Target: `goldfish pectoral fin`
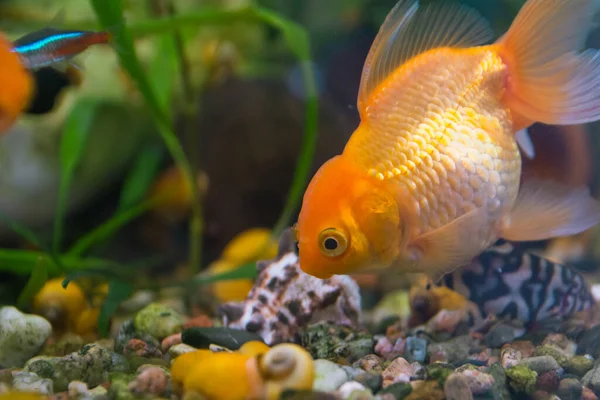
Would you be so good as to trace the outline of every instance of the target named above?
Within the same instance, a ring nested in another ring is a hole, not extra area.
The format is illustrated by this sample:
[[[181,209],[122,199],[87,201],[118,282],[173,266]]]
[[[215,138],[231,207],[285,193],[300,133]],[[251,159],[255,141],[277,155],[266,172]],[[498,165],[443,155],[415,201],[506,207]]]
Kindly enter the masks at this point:
[[[594,25],[594,16],[600,9],[600,1],[565,1],[529,0],[523,6],[506,34],[497,43],[501,55],[508,67],[507,91],[505,95],[505,104],[525,120],[542,122],[547,124],[564,125],[586,123],[600,119],[600,72],[600,51],[593,49],[579,52]],[[518,85],[509,85],[515,81]]]
[[[573,235],[589,229],[600,222],[600,202],[592,197],[587,187],[574,188],[557,182],[531,179],[525,181],[521,187],[514,207],[501,229],[501,235],[504,239],[512,241],[526,241],[543,240],[555,237]]]
[[[487,245],[479,236],[480,228],[487,223],[487,209],[479,208],[468,212],[450,223],[420,236],[407,246],[409,251],[414,253],[417,264],[421,267],[423,272],[429,275],[431,279],[436,279],[437,284],[443,275],[467,264],[484,250]]]
[[[484,44],[493,39],[493,32],[488,22],[475,10],[463,5],[442,2],[422,4],[417,0],[399,0],[387,16],[380,29],[370,49],[363,68],[358,98],[358,104],[360,111],[378,85],[404,63],[418,55],[434,48],[447,47],[470,47]]]
[[[520,130],[515,133],[515,138],[520,148],[525,156],[529,159],[533,159],[535,156],[535,152],[534,147],[526,127],[525,129]]]

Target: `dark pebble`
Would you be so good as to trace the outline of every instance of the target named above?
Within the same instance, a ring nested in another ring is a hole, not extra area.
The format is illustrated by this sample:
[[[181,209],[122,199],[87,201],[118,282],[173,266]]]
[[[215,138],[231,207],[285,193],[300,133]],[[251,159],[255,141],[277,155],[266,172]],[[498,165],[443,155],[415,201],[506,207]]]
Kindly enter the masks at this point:
[[[548,371],[538,375],[536,383],[536,387],[537,389],[549,392],[554,392],[558,388],[560,379],[556,371]]]
[[[182,343],[201,349],[207,348],[212,344],[225,347],[231,350],[237,350],[245,343],[251,341],[264,341],[260,335],[242,330],[235,329],[224,327],[192,327],[182,331]]]
[[[592,355],[594,358],[598,358],[600,355],[600,325],[598,325],[584,333],[580,340],[578,344],[577,350],[577,354],[581,355],[588,354]]]
[[[366,387],[370,389],[374,394],[382,388],[383,378],[381,374],[373,371],[369,371],[362,374],[357,375],[354,380],[362,384]]]
[[[515,333],[513,328],[507,325],[500,323],[498,323],[489,330],[484,337],[483,341],[486,346],[493,348],[500,348],[505,344],[514,341],[515,337]]]
[[[384,389],[377,394],[384,394],[389,393],[394,395],[397,400],[401,400],[407,397],[412,392],[412,388],[411,384],[403,382],[399,382],[391,385]]]
[[[581,382],[577,379],[570,378],[566,378],[561,380],[558,388],[556,392],[557,396],[559,396],[561,400],[579,400],[581,396],[583,388]]]

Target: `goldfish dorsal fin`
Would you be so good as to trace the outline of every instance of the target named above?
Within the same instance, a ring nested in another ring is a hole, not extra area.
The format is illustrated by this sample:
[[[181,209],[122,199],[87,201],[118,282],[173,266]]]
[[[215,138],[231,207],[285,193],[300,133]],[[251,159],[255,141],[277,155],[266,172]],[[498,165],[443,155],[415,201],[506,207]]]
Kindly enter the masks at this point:
[[[358,106],[365,105],[373,91],[395,70],[407,61],[420,54],[432,49],[442,47],[470,47],[484,44],[493,38],[491,29],[487,21],[476,11],[468,7],[454,3],[432,3],[421,6],[419,0],[399,0],[384,21],[374,41],[364,64],[358,98]]]

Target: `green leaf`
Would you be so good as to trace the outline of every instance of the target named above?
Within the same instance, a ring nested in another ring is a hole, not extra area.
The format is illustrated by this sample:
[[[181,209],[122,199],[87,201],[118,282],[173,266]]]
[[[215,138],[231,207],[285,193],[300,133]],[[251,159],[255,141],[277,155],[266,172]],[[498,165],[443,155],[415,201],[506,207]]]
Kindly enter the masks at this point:
[[[62,240],[64,221],[68,203],[68,192],[77,166],[85,150],[85,144],[92,125],[94,116],[98,103],[94,100],[82,99],[75,104],[65,123],[60,146],[60,178],[57,209],[54,224],[53,246],[52,247],[55,252],[59,252]]]
[[[0,220],[10,229],[20,236],[25,240],[28,241],[41,249],[43,247],[40,240],[38,238],[30,229],[7,216],[4,213],[0,212]]]
[[[127,209],[142,200],[147,193],[155,178],[159,169],[160,164],[162,157],[161,149],[156,146],[150,145],[144,147],[140,152],[136,160],[134,165],[126,178],[121,192],[120,199],[117,211],[122,211]]]
[[[108,330],[110,318],[118,308],[120,304],[132,294],[134,288],[132,284],[118,280],[112,280],[109,284],[108,294],[101,308],[98,320],[98,327],[100,336],[105,338],[108,334]]]
[[[21,309],[25,308],[30,301],[42,288],[48,279],[48,259],[44,256],[39,256],[26,285],[20,294],[17,303],[18,307]]]
[[[173,36],[164,34],[156,37],[156,53],[149,67],[148,75],[150,83],[153,87],[157,97],[157,100],[161,107],[166,113],[170,121],[172,118],[172,110],[171,112],[174,83],[174,77],[177,76],[177,62],[175,42]]]

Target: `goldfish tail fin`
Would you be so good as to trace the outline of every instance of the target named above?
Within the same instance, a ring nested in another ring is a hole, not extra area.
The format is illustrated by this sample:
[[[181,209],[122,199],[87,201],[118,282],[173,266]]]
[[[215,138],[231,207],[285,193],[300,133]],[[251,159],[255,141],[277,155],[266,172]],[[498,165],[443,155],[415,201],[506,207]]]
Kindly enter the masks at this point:
[[[591,122],[600,119],[600,52],[594,49],[578,52],[584,47],[586,39],[594,24],[593,19],[595,14],[600,8],[600,0],[528,0],[522,8],[506,34],[497,41],[500,54],[508,68],[507,89],[504,100],[506,105],[515,113],[515,129],[519,130],[535,122],[558,125],[567,125]]]

